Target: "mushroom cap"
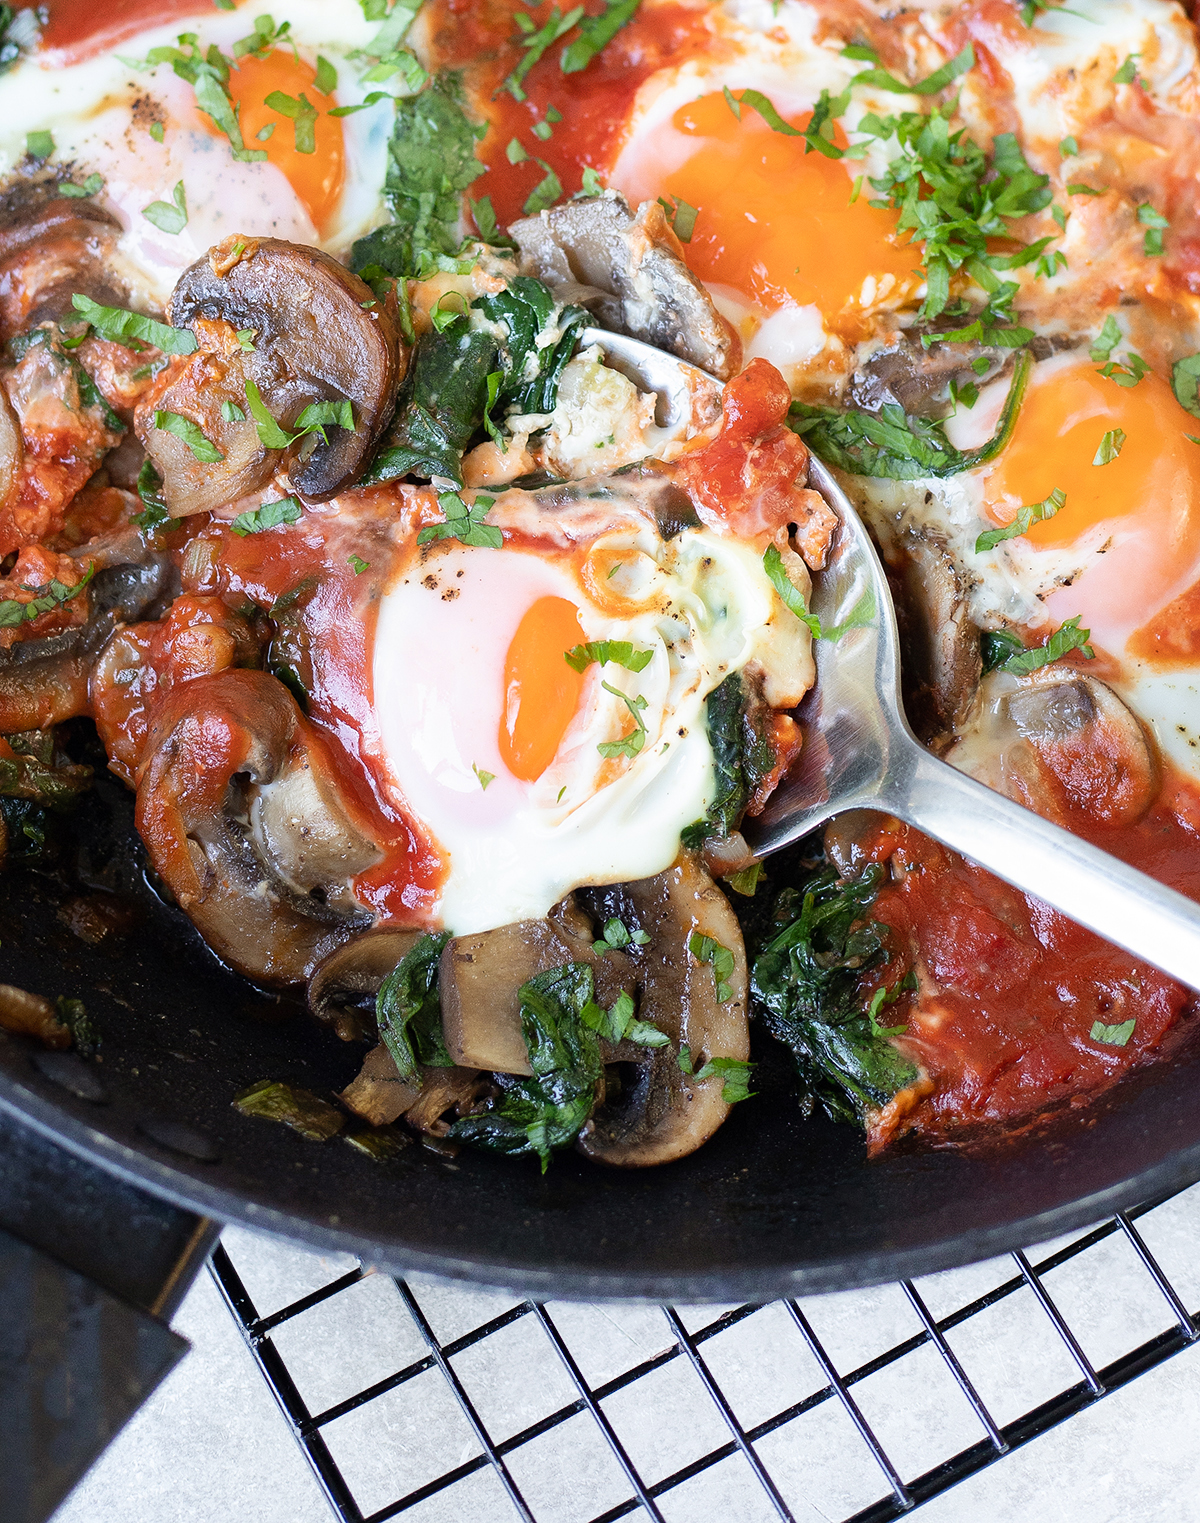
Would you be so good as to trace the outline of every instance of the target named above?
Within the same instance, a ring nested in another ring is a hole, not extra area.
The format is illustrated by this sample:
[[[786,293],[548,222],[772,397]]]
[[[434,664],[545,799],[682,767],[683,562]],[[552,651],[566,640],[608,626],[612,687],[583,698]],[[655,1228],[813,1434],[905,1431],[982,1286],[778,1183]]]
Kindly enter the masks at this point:
[[[136,824],[157,871],[213,950],[244,976],[263,984],[301,983],[328,953],[366,920],[365,912],[347,913],[330,894],[301,896],[279,876],[263,843],[244,821],[252,813],[255,790],[283,775],[314,748],[312,732],[283,684],[263,671],[228,669],[179,684],[164,702],[146,751],[138,788]],[[347,859],[361,849],[361,839],[347,838]],[[302,837],[305,822],[295,822]]]
[[[218,246],[182,274],[170,299],[170,321],[177,327],[193,326],[198,319],[227,323],[234,331],[252,330],[254,348],[241,362],[245,378],[255,381],[269,410],[284,428],[292,428],[303,409],[314,402],[350,400],[354,408],[355,430],[327,427],[325,441],[315,432],[303,439],[288,471],[298,493],[312,501],[329,500],[361,475],[393,410],[405,359],[392,306],[376,299],[368,285],[320,249],[278,240],[243,237]]]
[[[381,925],[368,930],[337,947],[315,968],[309,979],[307,993],[310,1011],[319,1020],[332,1023],[337,1021],[346,1003],[377,994],[383,982],[413,948],[422,935],[422,931]]]
[[[624,886],[630,916],[650,938],[643,950],[639,1019],[650,1021],[671,1038],[670,1046],[634,1049],[634,1043],[621,1043],[636,1066],[636,1082],[624,1086],[616,1104],[600,1106],[576,1144],[587,1157],[624,1168],[653,1166],[685,1156],[707,1141],[727,1117],[730,1107],[723,1097],[724,1080],[718,1073],[701,1080],[679,1069],[679,1047],[688,1046],[697,1073],[712,1058],[749,1059],[749,1031],[746,1010],[748,977],[743,937],[731,905],[690,852],[664,874]],[[730,999],[719,1001],[713,967],[697,962],[687,947],[692,933],[708,936],[734,954]]]
[[[0,342],[43,321],[58,319],[72,310],[72,296],[78,291],[105,305],[126,305],[129,293],[112,272],[112,258],[121,230],[118,220],[88,199],[59,197],[51,185],[34,187],[20,186],[0,203]]]
[[[556,288],[560,300],[577,302],[597,311],[602,325],[657,346],[725,381],[740,369],[741,345],[738,336],[717,310],[708,292],[688,268],[679,242],[657,202],[645,202],[634,217],[625,199],[612,191],[602,196],[573,200],[514,223],[509,230],[520,250],[522,271]]]
[[[1021,677],[999,669],[982,680],[975,710],[945,759],[980,781],[1051,820],[1070,827],[1072,814],[1111,824],[1132,824],[1142,817],[1158,795],[1162,775],[1157,751],[1143,724],[1106,683],[1068,663],[1060,661]]]

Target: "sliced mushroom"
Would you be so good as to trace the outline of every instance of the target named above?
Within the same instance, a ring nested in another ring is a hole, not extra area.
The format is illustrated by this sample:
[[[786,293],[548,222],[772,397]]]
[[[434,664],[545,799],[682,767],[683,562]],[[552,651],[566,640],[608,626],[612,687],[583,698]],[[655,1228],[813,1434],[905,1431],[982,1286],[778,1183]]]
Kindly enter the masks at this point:
[[[526,1076],[531,1074],[519,1007],[519,989],[537,974],[574,962],[591,962],[596,971],[597,999],[610,1004],[633,979],[628,958],[616,951],[604,960],[592,952],[590,928],[571,908],[560,908],[554,919],[530,920],[451,940],[443,951],[439,972],[443,1033],[448,1051],[458,1065]]]
[[[307,994],[310,1011],[319,1020],[335,1025],[342,1035],[342,1024],[349,1015],[353,1023],[349,1029],[354,1035],[357,1024],[349,1012],[368,998],[373,1001],[384,981],[414,947],[423,932],[382,925],[369,930],[333,950],[313,972],[309,980]]]
[[[22,431],[4,386],[0,383],[0,510],[4,507],[20,475],[24,454]]]
[[[749,1033],[746,1013],[747,967],[740,926],[727,900],[694,858],[686,855],[668,872],[624,887],[631,916],[647,934],[638,1015],[669,1035],[670,1046],[639,1049],[615,1102],[601,1105],[576,1144],[587,1157],[622,1167],[649,1167],[685,1156],[707,1141],[726,1118],[730,1107],[723,1097],[724,1080],[718,1073],[700,1080],[679,1067],[679,1049],[687,1045],[697,1074],[709,1059],[726,1058],[745,1062],[749,1056]],[[699,962],[687,948],[693,932],[708,937],[734,954],[729,999],[719,1000],[713,967]]]
[[[890,544],[888,556],[902,633],[906,711],[918,737],[938,750],[944,749],[971,709],[982,672],[979,630],[969,617],[967,596],[958,565],[941,535],[909,526]]]
[[[358,1075],[338,1096],[346,1106],[373,1126],[387,1125],[395,1121],[415,1104],[421,1092],[417,1085],[408,1083],[401,1079],[390,1053],[384,1044],[380,1043],[369,1051]]]
[[[365,928],[370,918],[357,907],[346,881],[375,850],[339,804],[340,846],[327,837],[319,854],[331,877],[302,895],[296,886],[308,879],[304,818],[297,815],[293,828],[285,810],[273,818],[276,830],[268,844],[253,825],[259,791],[297,768],[322,765],[318,740],[285,687],[264,672],[229,669],[179,685],[163,703],[138,787],[137,824],[155,868],[212,949],[246,977],[268,985],[301,982],[352,930]],[[336,786],[328,779],[319,790],[323,798],[336,797]],[[295,836],[288,847],[283,839],[292,828]]]
[[[254,349],[226,348],[220,357],[221,378],[217,391],[241,389],[240,398],[221,395],[205,414],[214,428],[221,401],[237,401],[246,412],[245,381],[254,381],[270,414],[283,428],[291,430],[304,409],[315,402],[352,402],[355,429],[326,426],[324,435],[309,432],[287,453],[291,483],[306,499],[323,502],[354,482],[362,472],[392,412],[404,364],[393,306],[379,301],[363,281],[321,250],[278,240],[229,239],[183,273],[170,300],[170,318],[176,327],[223,323],[222,335],[245,333]],[[259,449],[254,423],[249,419],[221,431],[217,443],[227,456],[217,477],[230,483],[227,501],[247,490],[247,479],[262,485],[278,464],[279,452]],[[169,472],[182,462],[160,430],[146,429],[143,438],[164,479],[164,493],[173,512],[179,511]],[[170,388],[155,404],[171,411]],[[199,511],[188,498],[186,512]],[[186,389],[188,370],[178,383]]]
[[[174,567],[166,556],[148,555],[142,564],[122,564],[98,570],[86,592],[90,599],[88,623],[42,638],[19,640],[6,650],[0,649],[0,734],[47,728],[89,711],[89,677],[118,624],[147,616],[153,617],[173,594],[178,579]],[[88,560],[85,548],[78,556],[82,576]]]
[[[405,1121],[416,1129],[434,1137],[446,1137],[453,1122],[445,1119],[447,1112],[453,1111],[455,1119],[470,1113],[485,1096],[494,1093],[494,1087],[488,1075],[469,1068],[455,1067],[451,1068],[425,1068],[421,1070],[422,1083],[418,1100],[405,1113]]]
[[[1048,818],[1066,824],[1073,812],[1107,824],[1130,824],[1141,818],[1158,795],[1161,771],[1156,751],[1140,721],[1106,684],[1073,666],[1055,663],[1023,677],[997,670],[982,681],[976,712],[945,759],[978,780]]]
[[[522,270],[555,287],[560,300],[583,304],[596,312],[602,325],[655,345],[724,380],[737,373],[741,359],[741,341],[717,310],[705,288],[688,269],[681,246],[657,201],[642,203],[635,218],[624,198],[612,191],[600,197],[576,199],[517,222],[509,229],[520,250]]]
[[[57,320],[72,311],[72,295],[78,291],[105,305],[127,305],[128,292],[112,273],[113,256],[121,230],[118,220],[87,199],[60,197],[52,184],[37,186],[21,185],[0,201],[0,341],[42,322]]]

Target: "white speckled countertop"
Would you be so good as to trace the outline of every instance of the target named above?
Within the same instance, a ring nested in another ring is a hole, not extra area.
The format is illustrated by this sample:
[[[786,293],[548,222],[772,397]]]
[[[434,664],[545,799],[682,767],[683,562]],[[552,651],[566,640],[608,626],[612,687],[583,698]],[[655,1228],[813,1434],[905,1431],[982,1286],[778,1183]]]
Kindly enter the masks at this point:
[[[197,1281],[174,1322],[194,1347],[56,1514],[54,1523],[328,1523],[333,1513],[207,1271]],[[1134,1523],[1200,1523],[1200,1345],[1193,1346],[911,1513],[926,1523]],[[481,1451],[436,1367],[325,1426],[323,1435],[367,1516]],[[273,1338],[310,1410],[320,1412],[426,1355],[426,1346],[393,1281],[376,1273],[278,1327]],[[1000,1425],[1078,1381],[1078,1371],[1027,1287],[958,1325],[947,1339]],[[831,1398],[757,1441],[756,1449],[797,1520],[837,1523],[885,1493],[882,1478],[842,1408]],[[854,1384],[852,1393],[907,1480],[978,1440],[983,1430],[934,1350],[928,1344]],[[1116,1234],[1046,1274],[1044,1284],[1097,1368],[1171,1327],[1171,1312],[1126,1239]],[[651,1484],[728,1440],[728,1431],[687,1358],[677,1357],[604,1399],[602,1408],[638,1469]],[[499,1442],[575,1399],[576,1393],[536,1318],[526,1315],[453,1357],[453,1366],[488,1430]],[[822,1387],[824,1378],[784,1306],[761,1309],[701,1345],[705,1361],[748,1428]],[[626,1500],[631,1488],[583,1412],[508,1454],[507,1465],[538,1523],[589,1519]],[[657,1307],[557,1305],[550,1316],[593,1387],[674,1345],[674,1335]],[[802,1311],[843,1374],[921,1329],[898,1286],[806,1300]],[[222,1241],[262,1315],[345,1274],[355,1263],[230,1228]],[[667,1523],[748,1523],[777,1516],[744,1460],[734,1454],[659,1496]],[[1200,1185],[1138,1219],[1137,1228],[1191,1312],[1200,1309]],[[415,1279],[410,1286],[437,1339],[449,1341],[513,1307],[513,1296]],[[406,1513],[423,1523],[504,1522],[517,1515],[487,1463],[472,1475]],[[917,1282],[932,1315],[941,1319],[1013,1275],[1013,1261],[1002,1258]],[[715,1308],[682,1310],[689,1331],[714,1320]],[[1040,1264],[1058,1243],[1030,1254]]]

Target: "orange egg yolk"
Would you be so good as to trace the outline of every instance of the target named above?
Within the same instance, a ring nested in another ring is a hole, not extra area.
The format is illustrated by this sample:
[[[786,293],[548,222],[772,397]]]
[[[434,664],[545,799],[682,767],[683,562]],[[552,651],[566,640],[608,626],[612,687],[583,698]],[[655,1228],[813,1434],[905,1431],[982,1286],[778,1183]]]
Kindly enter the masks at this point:
[[[549,767],[578,706],[584,678],[564,660],[564,653],[585,640],[575,604],[566,599],[550,596],[537,599],[524,614],[510,644],[505,661],[504,676],[505,707],[499,734],[500,755],[512,775],[524,781],[535,781]]]
[[[892,276],[913,283],[920,253],[896,238],[897,213],[868,205],[869,191],[852,200],[853,183],[842,163],[814,151],[806,154],[804,139],[772,131],[753,109],[744,108],[739,122],[721,94],[712,94],[678,109],[672,121],[676,131],[695,141],[695,152],[662,179],[659,193],[683,199],[700,210],[688,250],[688,264],[701,279],[735,288],[769,311],[789,303],[818,306],[824,315],[834,316],[859,300],[866,277]],[[807,115],[792,124],[804,127]]]
[[[319,235],[323,236],[335,215],[341,198],[345,173],[344,137],[341,120],[327,115],[330,102],[315,90],[315,70],[285,50],[276,50],[264,57],[244,57],[231,72],[228,84],[247,149],[265,149],[268,161],[281,170],[310,216]],[[266,105],[266,97],[277,91],[299,102],[302,94],[316,109],[314,153],[302,153],[296,149],[294,122]],[[222,135],[206,115],[201,118],[216,135]],[[263,140],[257,135],[269,125],[275,129]]]
[[[1065,505],[1055,516],[1032,525],[1025,538],[1039,548],[1066,547],[1095,524],[1137,516],[1156,520],[1164,563],[1200,549],[1200,447],[1186,437],[1197,425],[1179,404],[1166,381],[1149,373],[1135,387],[1122,388],[1086,363],[1059,369],[1032,383],[1020,411],[1012,439],[985,480],[985,499],[998,522],[1010,523],[1021,506],[1043,502],[1055,489],[1065,493]],[[1119,429],[1126,435],[1118,456],[1105,465],[1093,464],[1106,434]]]

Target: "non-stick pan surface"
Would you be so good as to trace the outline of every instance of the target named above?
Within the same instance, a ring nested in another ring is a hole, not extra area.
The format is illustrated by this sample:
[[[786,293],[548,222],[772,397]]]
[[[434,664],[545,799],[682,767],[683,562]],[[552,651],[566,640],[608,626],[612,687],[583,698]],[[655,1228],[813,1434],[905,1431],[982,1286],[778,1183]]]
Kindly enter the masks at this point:
[[[871,1164],[854,1129],[800,1116],[785,1065],[768,1060],[755,1073],[756,1097],[738,1106],[714,1140],[686,1161],[655,1170],[618,1173],[562,1153],[543,1178],[532,1159],[504,1160],[463,1150],[450,1159],[414,1143],[390,1163],[375,1163],[338,1139],[320,1145],[231,1109],[231,1096],[257,1079],[280,1079],[326,1094],[345,1085],[361,1063],[362,1049],[315,1025],[293,1001],[260,995],[216,964],[179,911],[162,903],[146,882],[128,795],[104,778],[73,821],[59,873],[7,870],[0,878],[0,979],[46,994],[82,997],[103,1030],[98,1060],[45,1051],[14,1036],[0,1042],[0,1102],[80,1154],[218,1220],[238,1220],[393,1267],[455,1276],[547,1296],[752,1300],[867,1284],[939,1270],[1066,1231],[1200,1178],[1200,1057],[1189,1046],[1175,1061],[1144,1070],[1085,1108],[1063,1112],[1028,1135],[972,1151],[899,1151]],[[97,939],[96,907],[129,908],[131,925]]]

